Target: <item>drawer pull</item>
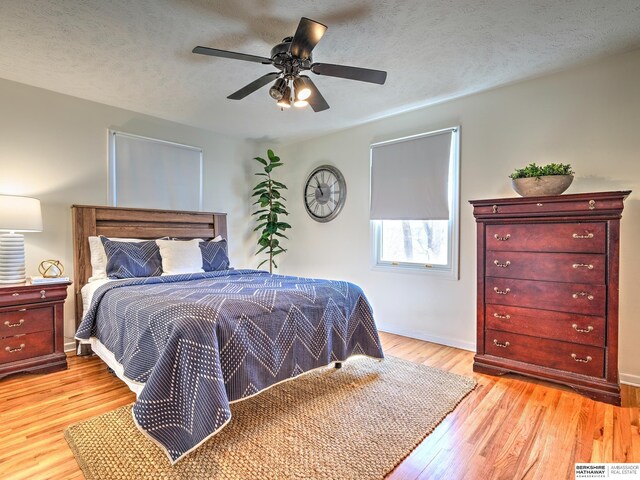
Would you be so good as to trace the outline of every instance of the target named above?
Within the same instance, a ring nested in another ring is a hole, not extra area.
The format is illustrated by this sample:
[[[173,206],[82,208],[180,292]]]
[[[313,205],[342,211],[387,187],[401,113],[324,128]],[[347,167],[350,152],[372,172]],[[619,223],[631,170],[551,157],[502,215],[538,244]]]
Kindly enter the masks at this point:
[[[594,210],[596,207],[596,202],[595,200],[591,200],[587,203],[589,204],[589,208],[590,210]]]
[[[46,297],[46,291],[44,290],[42,290],[38,293],[40,293],[40,297],[41,299],[45,299]]]
[[[18,312],[24,312],[28,310],[25,308],[21,308],[23,309],[19,309]]]
[[[586,268],[590,270],[591,270],[595,267],[591,264],[586,264],[576,263],[578,264],[574,264],[571,266],[575,269],[582,268]]]
[[[590,333],[592,330],[593,332],[594,327],[590,325],[585,329],[578,327],[578,325],[576,324],[572,324],[572,328],[576,331],[580,333]]]
[[[575,299],[577,299],[580,297],[585,297],[589,300],[593,300],[594,298],[594,296],[588,293],[583,291],[584,292],[579,292],[573,293],[572,297]]]
[[[19,322],[15,323],[10,323],[9,321],[5,321],[4,324],[6,326],[10,328],[17,327],[21,326],[24,322],[24,319],[20,319]]]
[[[506,348],[510,346],[510,343],[507,341],[503,343],[498,342],[498,340],[496,339],[494,339],[493,342],[495,346],[502,348]]]
[[[507,268],[511,263],[511,262],[507,260],[506,262],[502,263],[501,264],[498,260],[494,260],[494,264],[498,267],[503,268]]]
[[[13,293],[12,296],[15,297],[19,296],[21,294],[19,293]]]
[[[506,288],[505,290],[499,290],[498,287],[494,287],[494,292],[499,295],[506,295],[510,292],[510,288]]]
[[[501,314],[495,313],[492,315],[496,318],[500,319],[504,319],[508,320],[512,317],[508,314]]]
[[[493,205],[492,210],[494,214],[499,213],[499,207],[497,205]]]
[[[25,346],[25,344],[21,344],[19,348],[14,348],[8,347],[10,346],[5,347],[5,350],[10,353],[12,353],[22,351]]]
[[[590,232],[584,235],[583,235],[575,233],[571,236],[575,239],[590,239],[594,238],[594,234]]]
[[[510,238],[510,234],[507,234],[503,236],[499,236],[498,234],[494,234],[494,238],[499,241],[506,241]]]
[[[589,356],[585,357],[587,358],[580,358],[574,353],[572,353],[571,356],[576,362],[583,363],[587,363],[591,361],[593,357]]]

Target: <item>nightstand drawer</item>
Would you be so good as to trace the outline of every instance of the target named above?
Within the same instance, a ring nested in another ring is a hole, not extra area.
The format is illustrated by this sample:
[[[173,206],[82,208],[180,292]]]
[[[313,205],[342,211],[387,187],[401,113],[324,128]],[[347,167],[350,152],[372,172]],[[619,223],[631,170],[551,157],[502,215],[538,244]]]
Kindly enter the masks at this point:
[[[606,253],[606,231],[604,223],[573,223],[557,224],[522,224],[486,225],[486,250],[512,251],[549,252]]]
[[[8,311],[0,312],[0,338],[43,331],[49,331],[53,329],[53,307],[47,306],[46,307],[30,308],[24,308],[12,311]]]
[[[33,287],[21,289],[20,291],[16,291],[0,292],[0,306],[24,304],[47,301],[65,299],[67,294],[66,289],[67,284],[63,284],[63,288],[41,288]]]
[[[592,346],[588,346],[553,340],[543,339],[522,335],[486,329],[486,354],[519,361],[537,365],[581,374],[596,377],[604,377],[604,349]]]
[[[0,339],[0,363],[8,363],[29,358],[36,357],[49,354],[54,352],[53,331],[39,332]]]

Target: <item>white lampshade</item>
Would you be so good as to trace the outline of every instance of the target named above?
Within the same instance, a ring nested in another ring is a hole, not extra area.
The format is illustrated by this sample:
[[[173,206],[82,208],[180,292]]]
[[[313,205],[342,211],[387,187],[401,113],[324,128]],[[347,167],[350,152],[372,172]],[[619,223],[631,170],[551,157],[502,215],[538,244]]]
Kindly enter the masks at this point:
[[[25,267],[24,236],[20,232],[37,232],[42,231],[42,219],[40,201],[32,198],[15,196],[0,195],[0,232],[9,232],[0,235],[0,284],[15,283],[21,283],[25,281]]]
[[[0,231],[21,232],[38,232],[42,231],[42,218],[40,200],[28,197],[16,196],[0,195]]]

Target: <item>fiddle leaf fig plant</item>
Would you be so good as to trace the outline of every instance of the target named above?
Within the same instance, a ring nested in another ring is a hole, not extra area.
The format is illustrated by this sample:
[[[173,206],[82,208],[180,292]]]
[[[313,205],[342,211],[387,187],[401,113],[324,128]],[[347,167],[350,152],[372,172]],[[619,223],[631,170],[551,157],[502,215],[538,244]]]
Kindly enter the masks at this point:
[[[256,217],[258,224],[254,231],[262,230],[258,242],[259,248],[255,255],[264,253],[269,256],[259,263],[258,268],[268,262],[269,266],[269,272],[273,273],[273,267],[277,267],[275,257],[287,251],[281,245],[281,239],[288,239],[282,232],[291,228],[289,224],[280,220],[281,216],[288,215],[284,204],[286,200],[281,194],[281,190],[287,189],[286,185],[273,179],[272,174],[273,170],[283,165],[281,160],[270,148],[267,152],[268,160],[261,157],[253,157],[257,162],[261,164],[263,171],[255,174],[264,178],[253,189],[252,197],[258,197],[253,204],[259,209],[251,214]]]
[[[539,166],[534,163],[532,163],[523,168],[517,169],[509,177],[513,179],[534,177],[539,179],[541,176],[560,175],[571,175],[574,173],[570,164],[561,164],[551,163],[543,166]]]

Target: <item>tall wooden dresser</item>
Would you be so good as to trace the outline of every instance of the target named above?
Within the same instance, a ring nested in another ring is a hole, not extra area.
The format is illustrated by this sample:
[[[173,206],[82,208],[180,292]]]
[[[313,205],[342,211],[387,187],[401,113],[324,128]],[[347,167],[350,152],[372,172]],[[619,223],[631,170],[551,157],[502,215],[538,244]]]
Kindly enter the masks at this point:
[[[619,191],[537,197],[509,198],[471,201],[477,224],[477,352],[474,362],[474,371],[491,374],[516,373],[562,383],[591,398],[620,406],[620,389],[618,375],[618,297],[619,235],[623,201],[631,191]]]

